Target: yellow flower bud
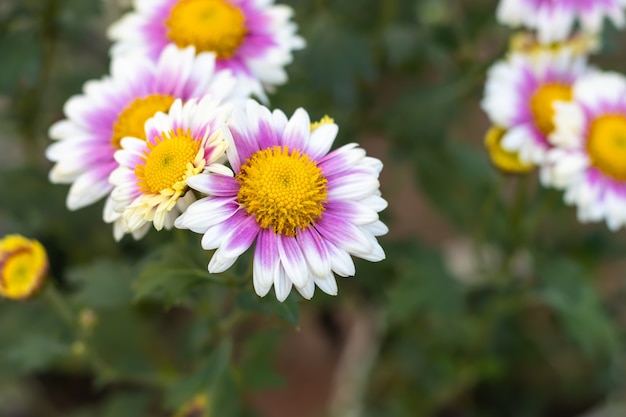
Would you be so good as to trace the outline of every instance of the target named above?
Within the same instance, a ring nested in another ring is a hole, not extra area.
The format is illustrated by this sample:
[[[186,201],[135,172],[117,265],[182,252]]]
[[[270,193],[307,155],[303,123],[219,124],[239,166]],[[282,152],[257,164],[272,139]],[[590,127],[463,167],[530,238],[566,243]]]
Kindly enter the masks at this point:
[[[30,240],[20,235],[8,235],[0,241],[0,296],[10,299],[17,300],[23,300],[32,297],[41,287],[44,282],[48,269],[48,261],[47,254],[43,246],[37,240]]]
[[[530,172],[534,167],[534,165],[521,162],[517,153],[506,150],[502,147],[502,138],[506,132],[506,130],[497,126],[492,126],[488,131],[485,137],[485,144],[490,155],[491,160],[494,166],[500,170],[507,173],[515,173],[520,174]]]

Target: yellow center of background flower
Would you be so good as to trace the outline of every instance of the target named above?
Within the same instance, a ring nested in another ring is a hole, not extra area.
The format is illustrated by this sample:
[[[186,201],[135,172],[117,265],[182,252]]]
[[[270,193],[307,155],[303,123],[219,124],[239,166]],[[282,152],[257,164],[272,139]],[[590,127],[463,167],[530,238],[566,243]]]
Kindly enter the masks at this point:
[[[175,100],[174,97],[167,95],[154,94],[142,98],[138,98],[131,102],[119,115],[113,127],[113,135],[111,140],[112,146],[116,149],[121,149],[120,142],[124,137],[130,136],[141,139],[145,139],[145,131],[144,126],[146,121],[160,111],[167,112]]]
[[[245,18],[241,10],[226,0],[180,0],[173,8],[166,22],[168,38],[181,48],[189,46],[195,46],[197,52],[215,52],[218,58],[230,58],[242,42],[247,32],[245,25]]]
[[[534,122],[540,131],[545,135],[551,134],[554,129],[554,124],[553,119],[555,112],[553,105],[555,101],[571,101],[572,97],[571,87],[560,84],[544,84],[533,95],[530,102],[530,107]]]
[[[295,150],[291,150],[287,147],[276,146],[271,148],[259,151],[250,157],[242,167],[236,179],[240,185],[238,196],[238,201],[247,211],[249,215],[254,215],[258,224],[263,228],[268,228],[272,227],[275,233],[290,236],[296,236],[298,229],[305,229],[314,223],[322,214],[327,197],[327,181],[321,170],[307,155]]]
[[[589,132],[589,139],[587,144],[587,148],[592,164],[605,174],[619,181],[626,181],[626,118],[621,115],[607,115],[595,119],[592,123]]]
[[[164,133],[158,137],[155,144],[148,142],[148,150],[144,152],[143,158],[145,165],[136,165],[135,172],[138,185],[145,194],[158,194],[165,190],[180,190],[186,187],[184,181],[194,168],[193,164],[201,144],[192,137],[190,132],[179,129],[175,132],[171,131],[168,139]]]

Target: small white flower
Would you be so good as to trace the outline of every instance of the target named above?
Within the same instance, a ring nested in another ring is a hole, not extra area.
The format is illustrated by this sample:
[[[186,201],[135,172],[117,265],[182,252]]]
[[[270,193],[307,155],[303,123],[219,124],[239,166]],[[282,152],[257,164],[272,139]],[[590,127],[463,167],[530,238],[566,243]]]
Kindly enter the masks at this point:
[[[50,145],[46,152],[47,158],[56,163],[49,174],[51,182],[72,184],[67,197],[67,207],[73,211],[92,204],[105,197],[104,221],[114,224],[114,234],[117,240],[122,237],[124,226],[119,215],[114,209],[110,194],[114,186],[109,183],[109,175],[118,165],[114,158],[114,153],[121,148],[121,141],[125,136],[145,139],[144,123],[158,111],[167,111],[178,97],[184,101],[209,94],[216,99],[231,101],[244,98],[234,93],[235,79],[228,71],[215,72],[215,56],[207,53],[197,55],[193,47],[181,50],[173,46],[164,49],[157,63],[140,56],[113,59],[111,66],[111,75],[101,79],[87,82],[84,87],[84,94],[69,98],[64,108],[66,119],[57,122],[50,127],[49,136],[57,142]]]
[[[183,105],[180,99],[175,101],[168,114],[159,112],[145,123],[145,139],[129,137],[122,139],[122,148],[114,154],[119,166],[110,176],[110,181],[114,188],[111,195],[115,211],[122,214],[124,225],[124,232],[133,232],[141,236],[147,231],[150,223],[158,230],[171,228],[176,217],[188,207],[195,199],[192,192],[188,192],[187,180],[209,169],[217,171],[227,169],[218,163],[225,159],[225,151],[228,145],[225,138],[226,122],[229,116],[230,107],[225,107],[209,96],[205,96],[201,101],[190,100]]]

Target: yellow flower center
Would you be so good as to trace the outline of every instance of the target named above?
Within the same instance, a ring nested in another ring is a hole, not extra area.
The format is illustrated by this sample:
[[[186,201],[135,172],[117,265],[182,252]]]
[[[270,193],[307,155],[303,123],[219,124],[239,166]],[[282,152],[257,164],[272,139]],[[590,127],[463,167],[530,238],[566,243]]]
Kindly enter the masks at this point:
[[[171,130],[167,136],[164,132],[157,139],[155,144],[147,142],[148,149],[141,158],[145,161],[145,165],[140,164],[136,166],[135,173],[138,185],[145,194],[158,194],[168,191],[181,191],[186,189],[185,181],[189,176],[197,174],[204,166],[196,167],[194,163],[201,144],[191,136],[191,132],[179,129],[175,132]]]
[[[23,299],[32,295],[36,289],[40,287],[47,271],[47,256],[44,248],[38,241],[31,241],[18,235],[11,235],[0,241],[0,295],[12,299]]]
[[[168,38],[180,47],[195,46],[197,52],[215,52],[218,58],[230,58],[242,42],[247,32],[245,24],[245,17],[240,9],[232,4],[227,0],[179,0],[172,10],[166,22]]]
[[[321,126],[326,124],[330,124],[334,123],[334,119],[328,116],[329,115],[324,115],[320,121],[311,123],[310,126],[310,131],[312,132]]]
[[[606,175],[620,181],[626,181],[626,118],[622,115],[606,115],[598,118],[593,121],[590,128],[587,149],[593,165]]]
[[[287,147],[276,146],[255,153],[246,161],[236,179],[240,185],[238,196],[238,201],[247,211],[249,215],[254,215],[258,224],[263,228],[273,228],[275,233],[294,237],[299,229],[305,229],[310,226],[321,217],[327,197],[327,181],[319,167],[306,155],[297,150],[291,150]]]
[[[572,98],[572,92],[570,86],[555,83],[542,85],[533,95],[530,102],[530,108],[535,123],[539,130],[545,135],[551,134],[554,129],[554,124],[553,119],[555,112],[553,105],[555,101],[570,101]]]
[[[119,115],[113,127],[113,135],[111,140],[112,146],[116,149],[121,149],[120,142],[123,138],[128,136],[143,139],[145,139],[145,133],[144,126],[146,121],[160,111],[164,112],[168,111],[175,99],[174,97],[167,95],[154,94],[142,98],[138,98],[131,102]]]

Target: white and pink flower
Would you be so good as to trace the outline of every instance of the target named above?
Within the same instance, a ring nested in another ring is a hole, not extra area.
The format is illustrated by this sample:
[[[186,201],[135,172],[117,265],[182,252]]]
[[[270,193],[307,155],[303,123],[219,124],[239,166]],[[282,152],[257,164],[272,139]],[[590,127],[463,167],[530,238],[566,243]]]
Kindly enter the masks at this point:
[[[626,224],[626,79],[623,75],[615,73],[595,73],[582,78],[574,84],[572,101],[556,103],[555,130],[549,137],[554,146],[547,156],[549,173],[546,177],[552,185],[565,191],[565,202],[577,207],[580,222],[605,221],[611,230],[616,230]]]
[[[237,85],[244,95],[253,94],[266,101],[265,91],[273,91],[274,87],[287,82],[287,74],[284,67],[292,62],[292,51],[304,48],[304,40],[296,34],[298,26],[290,20],[294,10],[285,5],[274,5],[274,0],[135,0],[133,11],[124,16],[109,28],[109,37],[115,42],[111,53],[116,56],[140,53],[156,60],[164,48],[172,44],[182,47],[194,46],[198,52],[213,52],[217,58],[217,70],[230,69],[238,80]]]
[[[226,124],[230,114],[230,106],[223,105],[208,95],[199,101],[194,99],[188,101],[183,105],[180,99],[176,100],[167,114],[160,112],[145,123],[145,139],[130,137],[122,138],[122,148],[115,153],[115,158],[119,165],[111,174],[110,181],[114,188],[111,194],[114,210],[122,215],[124,231],[143,236],[149,228],[151,222],[157,230],[172,228],[176,217],[188,207],[195,199],[193,192],[189,192],[186,181],[204,171],[226,173],[231,172],[220,163],[225,161],[225,153],[228,143],[225,138]]]
[[[208,195],[192,204],[175,222],[175,226],[203,234],[202,247],[207,250],[216,249],[208,266],[209,272],[216,273],[229,269],[240,255],[254,244],[253,281],[256,294],[265,296],[273,286],[278,299],[284,301],[294,286],[304,298],[312,298],[316,286],[326,293],[335,295],[338,290],[334,274],[345,276],[355,275],[355,267],[350,255],[373,261],[380,261],[386,256],[375,238],[388,232],[378,215],[388,204],[380,195],[378,177],[383,165],[378,159],[367,157],[364,150],[353,143],[329,152],[339,128],[327,119],[320,125],[311,125],[307,112],[299,108],[289,120],[279,109],[273,112],[251,100],[244,107],[234,109],[228,137],[230,144],[227,154],[233,173],[206,172],[188,179],[187,183],[191,188]]]
[[[529,53],[514,52],[505,59],[495,64],[488,72],[484,95],[481,105],[492,123],[506,131],[501,141],[503,149],[517,153],[521,162],[541,165],[544,161],[546,153],[551,146],[547,137],[554,129],[554,102],[561,100],[570,100],[572,93],[572,85],[577,79],[589,71],[585,56],[574,52],[567,47],[554,51],[547,50]]]
[[[566,40],[572,33],[577,25],[585,32],[596,35],[601,32],[604,19],[608,18],[617,27],[623,27],[625,22],[624,11],[626,0],[501,0],[498,6],[496,14],[499,22],[514,27],[522,27],[536,31],[539,41],[546,44]]]
[[[178,97],[184,101],[209,94],[216,100],[235,100],[244,98],[234,93],[235,78],[227,71],[215,72],[215,56],[209,53],[197,54],[193,47],[181,50],[172,45],[164,49],[156,63],[142,56],[127,57],[113,60],[111,66],[111,75],[85,83],[83,94],[72,97],[66,102],[64,109],[66,118],[53,124],[49,131],[49,136],[57,141],[49,146],[46,153],[47,158],[56,163],[48,176],[53,183],[72,184],[67,197],[67,206],[72,211],[92,204],[108,196],[104,210],[104,221],[114,224],[114,235],[119,239],[124,228],[119,215],[114,209],[110,195],[114,185],[109,183],[109,175],[118,165],[114,158],[114,153],[121,148],[121,140],[127,136],[145,139],[144,123],[158,111],[167,111]]]

